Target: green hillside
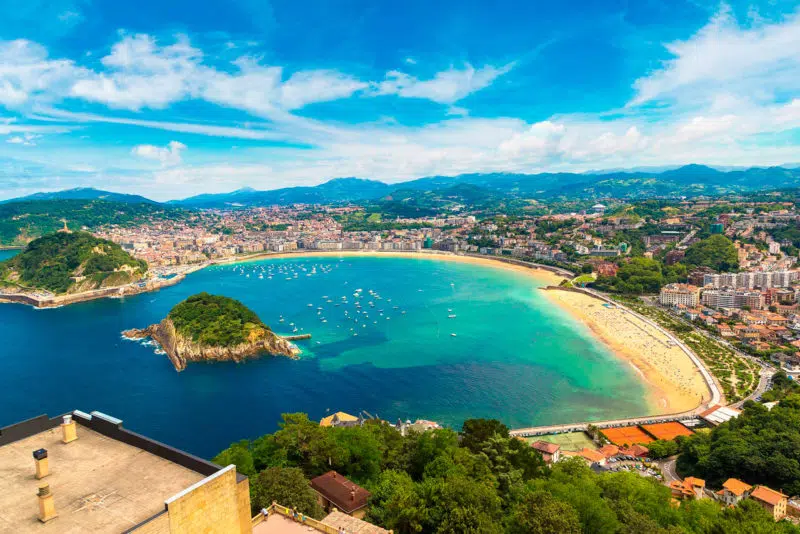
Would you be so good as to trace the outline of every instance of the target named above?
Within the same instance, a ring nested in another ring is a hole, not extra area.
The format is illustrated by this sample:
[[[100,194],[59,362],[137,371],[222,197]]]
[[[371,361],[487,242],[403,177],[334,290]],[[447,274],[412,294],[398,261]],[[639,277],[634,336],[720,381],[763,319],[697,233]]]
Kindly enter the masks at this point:
[[[402,435],[396,429],[377,420],[367,420],[362,427],[323,427],[303,414],[284,414],[277,431],[252,440],[237,441],[212,460],[219,465],[235,464],[238,471],[250,477],[251,505],[255,513],[275,501],[318,519],[324,515],[307,480],[334,469],[371,492],[366,520],[398,534],[434,533],[515,534],[635,534],[799,533],[800,528],[788,522],[775,523],[770,515],[752,499],[728,509],[712,499],[691,500],[675,505],[669,488],[653,478],[630,472],[595,473],[580,459],[564,459],[548,469],[539,453],[523,441],[509,435],[508,428],[497,421],[476,419],[466,421],[460,434],[448,429]]]
[[[123,285],[139,279],[147,270],[146,262],[134,258],[124,251],[116,243],[95,237],[85,232],[50,234],[32,241],[20,254],[0,264],[0,279],[5,284],[34,289],[44,289],[61,294]]]

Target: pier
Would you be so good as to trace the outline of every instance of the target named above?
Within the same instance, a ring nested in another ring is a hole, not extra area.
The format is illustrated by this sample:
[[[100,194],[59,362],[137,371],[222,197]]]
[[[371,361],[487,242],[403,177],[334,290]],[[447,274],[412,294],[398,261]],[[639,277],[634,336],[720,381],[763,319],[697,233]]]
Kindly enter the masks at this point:
[[[291,341],[302,340],[311,339],[312,335],[309,333],[303,333],[305,334],[300,334],[292,335],[280,336],[282,337],[286,340]]]

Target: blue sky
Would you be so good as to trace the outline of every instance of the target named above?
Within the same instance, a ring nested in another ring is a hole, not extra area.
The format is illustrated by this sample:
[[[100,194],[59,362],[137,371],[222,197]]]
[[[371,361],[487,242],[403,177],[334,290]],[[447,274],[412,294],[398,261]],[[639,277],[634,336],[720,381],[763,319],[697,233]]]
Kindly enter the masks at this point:
[[[577,171],[700,163],[729,166],[800,163],[800,8],[796,1],[726,3],[672,0],[524,2],[414,1],[200,1],[0,0],[0,199],[38,191],[90,186],[142,194],[161,200],[248,186],[261,189],[317,184],[334,177],[351,176],[396,182],[423,176],[483,172]]]

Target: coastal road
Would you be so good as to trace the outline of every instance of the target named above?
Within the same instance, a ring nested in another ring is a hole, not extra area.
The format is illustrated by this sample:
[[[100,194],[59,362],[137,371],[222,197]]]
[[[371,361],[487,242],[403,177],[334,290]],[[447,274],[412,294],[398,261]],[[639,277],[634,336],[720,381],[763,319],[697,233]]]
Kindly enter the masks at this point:
[[[749,400],[754,400],[762,395],[772,387],[772,378],[776,372],[776,370],[765,366],[761,369],[759,383],[754,391],[749,395],[740,401],[729,406],[736,409],[740,409],[745,402]]]
[[[664,484],[669,485],[673,481],[680,481],[682,480],[677,473],[676,468],[676,462],[677,456],[673,456],[661,461],[656,462],[659,466],[662,472],[664,479]]]

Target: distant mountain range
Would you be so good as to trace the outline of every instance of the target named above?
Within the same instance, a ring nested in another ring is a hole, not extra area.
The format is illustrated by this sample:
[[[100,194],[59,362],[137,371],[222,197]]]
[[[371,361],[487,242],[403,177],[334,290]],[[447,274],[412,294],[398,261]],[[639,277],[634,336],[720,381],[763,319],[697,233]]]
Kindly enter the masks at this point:
[[[103,200],[115,202],[157,204],[157,202],[139,195],[124,194],[100,190],[93,188],[75,188],[66,190],[54,192],[42,192],[22,197],[18,197],[0,202],[4,203],[24,201],[47,200]]]
[[[469,197],[480,198],[480,196],[537,199],[582,199],[612,197],[634,199],[638,198],[716,195],[800,187],[800,168],[778,167],[720,170],[708,166],[692,164],[669,170],[653,169],[581,173],[555,173],[521,174],[509,173],[465,174],[452,177],[434,176],[393,184],[372,180],[353,178],[337,178],[316,186],[294,187],[263,191],[247,188],[220,194],[203,194],[169,202],[169,205],[191,208],[232,208],[276,205],[378,201],[392,202],[409,191],[442,191],[462,185],[469,185]],[[40,193],[6,201],[68,199],[99,199],[129,203],[156,203],[142,196],[115,193],[88,188],[49,193]]]
[[[286,205],[298,203],[312,204],[320,203],[350,202],[380,198],[396,188],[379,181],[351,178],[337,178],[314,187],[293,187],[264,191],[260,191],[249,188],[241,189],[229,193],[217,194],[203,194],[180,200],[168,202],[173,205],[196,208],[209,208],[280,205]]]

